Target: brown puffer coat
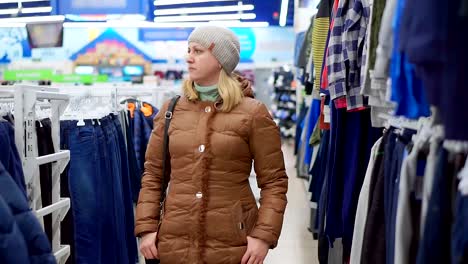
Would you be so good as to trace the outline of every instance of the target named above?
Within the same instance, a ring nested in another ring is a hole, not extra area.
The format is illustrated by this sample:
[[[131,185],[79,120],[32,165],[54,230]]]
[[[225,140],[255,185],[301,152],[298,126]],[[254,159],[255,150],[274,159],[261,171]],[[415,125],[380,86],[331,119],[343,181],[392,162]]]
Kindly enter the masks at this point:
[[[239,264],[246,250],[247,236],[265,240],[273,249],[277,244],[283,221],[283,216],[287,202],[286,196],[288,180],[285,170],[279,131],[263,103],[252,98],[252,89],[246,89],[243,101],[229,113],[218,112],[211,102],[189,101],[186,97],[182,97],[176,106],[169,131],[169,148],[171,159],[171,179],[162,220],[159,224],[162,166],[162,150],[164,126],[164,114],[168,107],[168,102],[164,105],[154,121],[154,127],[146,155],[145,169],[136,214],[136,223],[135,232],[137,236],[150,232],[158,232],[158,240],[157,244],[162,264],[192,264],[197,263],[220,264]],[[248,181],[252,166],[253,159],[258,183],[261,190],[260,208],[258,209]]]

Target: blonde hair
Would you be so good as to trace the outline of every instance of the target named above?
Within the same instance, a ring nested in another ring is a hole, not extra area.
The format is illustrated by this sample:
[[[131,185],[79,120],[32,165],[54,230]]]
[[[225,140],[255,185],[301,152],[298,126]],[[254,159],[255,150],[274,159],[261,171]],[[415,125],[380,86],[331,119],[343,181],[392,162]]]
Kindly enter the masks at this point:
[[[244,96],[240,83],[234,77],[234,75],[228,75],[223,68],[220,73],[218,84],[218,90],[219,94],[223,101],[222,107],[219,109],[223,112],[230,112],[236,106],[241,102]],[[188,79],[183,82],[183,90],[184,94],[190,101],[194,101],[199,99],[199,95],[195,88],[192,80]]]

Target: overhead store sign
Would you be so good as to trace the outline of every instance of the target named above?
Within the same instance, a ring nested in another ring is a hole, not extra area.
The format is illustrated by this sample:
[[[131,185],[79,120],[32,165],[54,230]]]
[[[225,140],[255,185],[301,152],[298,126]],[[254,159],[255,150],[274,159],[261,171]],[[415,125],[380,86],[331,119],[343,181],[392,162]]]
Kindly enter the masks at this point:
[[[42,69],[40,70],[6,70],[3,75],[3,79],[7,81],[27,81],[50,80],[59,83],[89,83],[108,82],[108,75],[89,75],[59,74],[54,74],[52,69]]]
[[[141,0],[76,0],[72,0],[64,1],[54,0],[53,3],[55,12],[62,15],[69,14],[86,14],[90,15],[97,14],[142,14],[146,16],[148,8],[149,1]]]
[[[47,80],[51,80],[53,75],[53,71],[51,70],[5,70],[3,75],[3,79],[7,81],[28,81]]]
[[[144,28],[139,30],[139,40],[144,42],[155,41],[187,41],[190,34],[193,30],[193,28]],[[246,61],[251,60],[256,48],[256,39],[255,32],[250,28],[231,28],[238,37],[240,42],[241,54],[240,53],[241,60]]]
[[[139,40],[142,41],[186,41],[193,30],[193,28],[143,28],[139,30]]]
[[[53,82],[62,83],[86,83],[84,84],[90,83],[94,83],[107,82],[108,80],[108,76],[106,75],[81,75],[69,74],[67,75],[54,75],[52,76],[52,80]]]

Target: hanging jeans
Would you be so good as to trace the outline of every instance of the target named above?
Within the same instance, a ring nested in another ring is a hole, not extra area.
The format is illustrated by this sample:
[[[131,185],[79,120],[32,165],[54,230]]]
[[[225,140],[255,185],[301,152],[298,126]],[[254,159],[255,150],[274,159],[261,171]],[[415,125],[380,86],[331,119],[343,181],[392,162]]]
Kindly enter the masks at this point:
[[[124,194],[122,184],[122,165],[121,163],[119,142],[114,122],[111,117],[105,117],[100,120],[107,148],[107,165],[103,168],[108,170],[101,175],[104,181],[104,185],[99,186],[110,186],[110,195],[104,198],[108,200],[113,199],[108,203],[111,203],[111,214],[104,215],[113,226],[115,228],[112,230],[115,243],[113,243],[114,248],[115,262],[111,263],[128,263],[129,259],[128,253],[125,218]],[[110,247],[109,243],[103,242],[103,246]],[[113,217],[110,220],[109,217]]]
[[[405,149],[411,141],[413,135],[417,132],[415,131],[405,129],[401,135],[399,135],[394,132],[390,134],[388,143],[385,150],[384,173],[385,180],[384,191],[385,219],[386,241],[386,263],[394,263],[395,234],[396,230],[396,218],[398,199],[399,189],[398,189],[402,165]]]
[[[65,264],[75,264],[75,250],[74,227],[74,222],[72,204],[69,211],[66,215],[61,223],[61,240],[62,244],[70,245],[70,255]],[[60,176],[60,197],[71,197],[70,193],[69,184],[69,172],[70,164],[67,164],[67,166]],[[60,138],[60,150],[69,150],[69,130],[64,128],[64,122],[61,123]]]
[[[85,126],[77,126],[77,121],[61,121],[61,127],[62,135],[66,136],[66,143],[69,147],[71,156],[69,166],[69,187],[74,225],[75,252],[75,259],[76,263],[100,264],[101,263],[107,263],[101,261],[101,249],[100,244],[102,240],[99,221],[102,219],[100,194],[104,193],[106,188],[98,183],[99,177],[98,142],[95,129],[91,121],[85,119]]]
[[[55,153],[52,137],[51,131],[51,120],[47,118],[40,121],[36,121],[36,129],[38,148],[38,152],[39,156],[42,156]],[[40,174],[41,195],[42,205],[43,208],[52,204],[52,164],[48,163],[39,166]],[[52,241],[52,215],[51,214],[44,216],[44,228],[50,242]]]
[[[133,208],[131,187],[129,169],[128,157],[123,133],[121,124],[117,116],[111,115],[115,128],[117,139],[118,144],[120,151],[121,176],[123,196],[124,207],[125,213],[125,231],[127,247],[128,253],[129,263],[136,263],[137,259],[137,250],[136,239],[134,235],[134,217]]]

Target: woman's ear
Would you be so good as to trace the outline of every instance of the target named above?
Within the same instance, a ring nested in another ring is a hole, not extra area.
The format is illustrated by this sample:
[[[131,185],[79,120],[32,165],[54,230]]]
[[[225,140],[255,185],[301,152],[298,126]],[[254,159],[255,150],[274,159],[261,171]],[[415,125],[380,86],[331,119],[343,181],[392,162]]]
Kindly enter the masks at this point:
[[[222,65],[220,64],[218,64],[219,69],[222,69]]]

